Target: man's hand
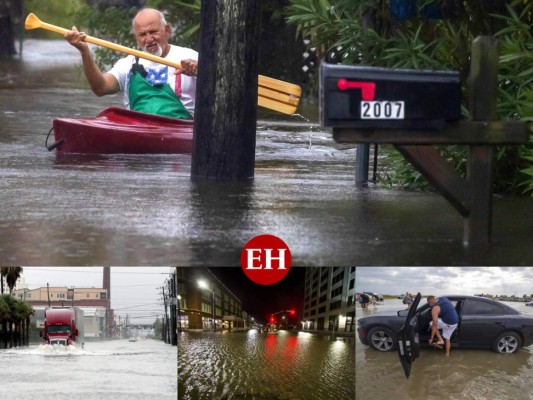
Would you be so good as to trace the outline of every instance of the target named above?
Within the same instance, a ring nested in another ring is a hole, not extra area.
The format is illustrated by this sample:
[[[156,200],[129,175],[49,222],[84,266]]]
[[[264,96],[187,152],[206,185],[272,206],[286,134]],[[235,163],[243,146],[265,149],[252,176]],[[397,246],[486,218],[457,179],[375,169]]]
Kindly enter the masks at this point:
[[[67,32],[64,36],[64,37],[72,46],[76,47],[79,51],[87,50],[88,46],[85,40],[87,36],[85,32],[79,32],[75,26],[73,26],[71,31]]]
[[[187,60],[182,60],[181,63],[182,68],[181,70],[177,70],[176,73],[180,71],[189,76],[196,76],[198,72],[198,62],[195,60],[189,59],[185,59]]]

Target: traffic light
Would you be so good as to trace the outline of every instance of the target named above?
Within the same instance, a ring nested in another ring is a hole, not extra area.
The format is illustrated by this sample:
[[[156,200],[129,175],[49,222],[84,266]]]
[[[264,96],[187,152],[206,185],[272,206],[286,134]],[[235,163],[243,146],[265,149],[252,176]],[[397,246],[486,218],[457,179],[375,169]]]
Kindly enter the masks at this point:
[[[295,310],[291,310],[293,309],[289,310],[290,314],[293,315],[295,314]]]

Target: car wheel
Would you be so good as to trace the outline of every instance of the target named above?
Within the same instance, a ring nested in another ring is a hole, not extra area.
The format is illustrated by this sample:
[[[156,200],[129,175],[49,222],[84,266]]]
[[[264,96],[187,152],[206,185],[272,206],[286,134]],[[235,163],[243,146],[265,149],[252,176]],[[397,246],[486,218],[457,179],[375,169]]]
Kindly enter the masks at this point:
[[[395,349],[397,340],[396,336],[393,331],[387,328],[383,327],[374,327],[369,331],[368,336],[368,341],[371,347],[376,350],[385,352],[386,351],[390,351]]]
[[[521,346],[522,341],[520,337],[517,333],[513,332],[505,332],[498,337],[495,341],[493,346],[493,350],[498,353],[511,354],[517,352]]]

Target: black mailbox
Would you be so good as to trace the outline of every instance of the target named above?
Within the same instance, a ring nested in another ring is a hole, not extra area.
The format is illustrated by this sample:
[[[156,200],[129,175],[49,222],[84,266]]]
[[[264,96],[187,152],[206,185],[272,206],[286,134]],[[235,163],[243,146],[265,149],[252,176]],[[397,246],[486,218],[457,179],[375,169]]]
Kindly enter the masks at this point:
[[[439,129],[445,122],[458,120],[460,116],[461,100],[461,93],[459,73],[450,71],[416,70],[337,65],[322,63],[320,69],[320,120],[324,127],[343,128]]]

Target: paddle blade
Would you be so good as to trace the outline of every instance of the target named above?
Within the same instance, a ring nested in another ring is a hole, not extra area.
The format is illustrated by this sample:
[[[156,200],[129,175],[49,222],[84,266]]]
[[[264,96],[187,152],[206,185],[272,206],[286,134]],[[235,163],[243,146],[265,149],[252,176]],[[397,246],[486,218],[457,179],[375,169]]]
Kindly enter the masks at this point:
[[[300,101],[301,91],[300,86],[272,78],[259,75],[258,84],[258,105],[276,111],[286,114],[291,115],[296,112]]]
[[[25,29],[28,30],[35,29],[41,27],[41,22],[37,16],[35,14],[31,13],[27,16],[27,17],[25,21]]]

